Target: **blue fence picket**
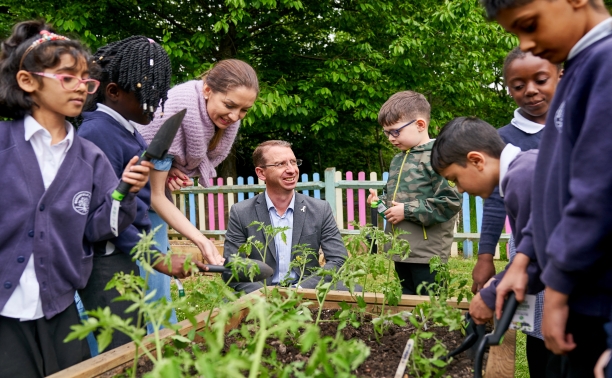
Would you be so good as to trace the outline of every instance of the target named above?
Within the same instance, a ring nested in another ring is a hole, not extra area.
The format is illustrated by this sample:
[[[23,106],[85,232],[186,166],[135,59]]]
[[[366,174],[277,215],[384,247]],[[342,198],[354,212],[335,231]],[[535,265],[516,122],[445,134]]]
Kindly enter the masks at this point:
[[[308,182],[308,175],[305,173],[301,175],[301,182]],[[303,190],[302,193],[303,194],[307,196],[309,196],[309,190]]]
[[[483,199],[478,196],[475,198],[476,202],[476,212],[477,228],[477,232],[480,233],[481,232],[483,213]]]
[[[238,194],[237,192],[237,201],[240,202],[244,200],[244,194],[243,192],[239,192]],[[237,185],[244,185],[244,178],[240,176],[238,177],[237,178]]]
[[[463,193],[463,206],[462,210],[463,214],[463,223],[464,233],[471,233],[470,216],[470,198],[467,193]],[[464,257],[471,258],[473,253],[473,246],[471,241],[465,240],[463,244]]]
[[[189,219],[193,226],[196,226],[196,213],[195,198],[195,194],[193,193],[189,193],[188,197],[189,211]]]
[[[319,199],[320,199],[321,196],[320,191],[319,189],[316,189],[312,192],[314,192],[314,198]],[[315,181],[315,182],[320,180],[320,176],[319,173],[313,173],[313,181]]]
[[[250,185],[254,185],[254,178],[252,176],[248,176],[250,177],[247,177],[247,184]],[[253,192],[248,192],[248,197],[249,199],[254,197],[255,195],[255,193]]]

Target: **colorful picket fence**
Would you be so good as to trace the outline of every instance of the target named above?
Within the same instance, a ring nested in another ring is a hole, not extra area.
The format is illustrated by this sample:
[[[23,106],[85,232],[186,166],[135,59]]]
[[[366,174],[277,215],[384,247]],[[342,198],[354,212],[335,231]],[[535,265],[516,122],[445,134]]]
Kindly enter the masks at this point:
[[[356,233],[353,223],[364,225],[371,222],[371,215],[366,201],[369,187],[380,192],[388,178],[388,172],[383,173],[382,180],[378,180],[378,173],[372,172],[368,175],[364,172],[354,173],[350,171],[343,173],[332,168],[325,169],[323,181],[318,173],[301,175],[296,190],[303,194],[329,202],[337,224],[342,234]],[[197,186],[182,189],[174,193],[176,203],[181,210],[202,233],[210,237],[223,238],[230,210],[235,203],[248,199],[265,190],[264,182],[256,182],[254,177],[238,177],[236,183],[232,177],[224,179],[220,178],[210,179],[208,188]],[[478,243],[482,222],[482,197],[471,197],[464,193],[462,214],[459,218],[455,233],[452,254],[457,255],[461,247],[464,256],[471,257],[474,252],[474,243]],[[476,228],[472,229],[473,217],[470,202],[475,202]],[[174,239],[182,238],[175,230],[169,230],[169,236]],[[508,234],[502,234],[501,243],[507,243]],[[499,244],[496,253],[496,258],[499,258]]]

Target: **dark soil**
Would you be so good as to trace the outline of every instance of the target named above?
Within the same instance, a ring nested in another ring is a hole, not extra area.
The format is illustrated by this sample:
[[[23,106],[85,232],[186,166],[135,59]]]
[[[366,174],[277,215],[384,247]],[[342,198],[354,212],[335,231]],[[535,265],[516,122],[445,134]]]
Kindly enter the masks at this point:
[[[410,336],[414,331],[412,324],[402,327],[392,324],[378,342],[374,337],[373,326],[369,321],[365,321],[358,329],[349,325],[341,331],[346,339],[360,338],[370,349],[370,355],[362,365],[354,372],[358,377],[393,378],[398,367],[405,346]],[[287,363],[298,360],[306,361],[310,357],[309,353],[302,354],[298,346],[282,344],[279,340],[270,340],[264,354],[268,357],[275,349],[278,362]],[[473,359],[468,356],[468,352],[464,353],[454,357],[446,371],[445,377],[449,376],[455,378],[473,378]],[[460,345],[464,338],[460,331],[448,332],[445,328],[430,326],[427,331],[434,333],[434,338],[440,340],[450,352]],[[321,335],[335,337],[338,322],[320,322]],[[138,364],[137,376],[140,377],[153,368],[152,364],[149,360],[141,359]],[[324,310],[321,317],[325,320],[332,319],[336,310]],[[235,343],[242,343],[235,336],[226,338],[227,347]],[[434,339],[425,340],[425,354],[435,343]],[[485,352],[483,365],[484,367],[489,353]]]
[[[362,365],[354,372],[358,377],[393,378],[395,374],[407,341],[415,329],[411,324],[401,327],[393,324],[381,338],[379,343],[375,338],[372,324],[366,320],[358,329],[349,325],[342,330],[345,339],[359,338],[370,348],[370,355]],[[469,358],[465,352],[453,358],[444,376],[463,378],[473,378],[473,359]],[[269,356],[272,349],[276,350],[278,360],[286,363],[297,360],[307,360],[311,355],[301,353],[299,347],[281,344],[278,340],[272,340],[269,344],[270,349],[266,352]],[[464,338],[460,331],[447,332],[447,329],[431,326],[427,331],[434,333],[434,337],[442,342],[450,352],[460,345]],[[337,331],[337,322],[323,322],[319,323],[322,336],[334,337]],[[336,310],[323,310],[322,319],[332,319]],[[434,339],[425,340],[425,347],[426,353],[435,343]],[[228,345],[235,341],[228,337],[227,343]],[[484,361],[485,366],[488,354],[485,354]]]

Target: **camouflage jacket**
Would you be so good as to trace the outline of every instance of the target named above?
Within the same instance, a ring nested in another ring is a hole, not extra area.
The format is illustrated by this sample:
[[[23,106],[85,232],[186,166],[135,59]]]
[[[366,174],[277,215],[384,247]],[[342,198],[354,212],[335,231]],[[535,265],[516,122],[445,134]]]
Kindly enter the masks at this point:
[[[433,254],[440,255],[443,261],[447,260],[452,242],[454,225],[457,213],[461,210],[461,196],[455,188],[450,186],[448,181],[434,171],[431,166],[431,151],[434,141],[415,147],[408,152],[403,152],[395,156],[390,164],[389,177],[384,194],[380,197],[388,207],[392,206],[391,201],[404,203],[404,212],[405,220],[394,226],[410,233],[404,237],[409,241],[411,251],[410,256],[406,262],[421,263],[427,263]],[[388,232],[392,231],[389,223],[387,223]]]

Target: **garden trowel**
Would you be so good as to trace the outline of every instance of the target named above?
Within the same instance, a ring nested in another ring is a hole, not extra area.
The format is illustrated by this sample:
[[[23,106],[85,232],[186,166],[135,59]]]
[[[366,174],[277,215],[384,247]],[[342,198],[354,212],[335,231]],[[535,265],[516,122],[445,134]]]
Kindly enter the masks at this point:
[[[186,108],[170,117],[164,122],[155,135],[153,139],[147,148],[142,154],[138,160],[137,165],[141,164],[142,161],[149,161],[153,159],[164,159],[170,147],[186,113]],[[118,186],[112,194],[113,202],[111,213],[111,229],[114,235],[118,237],[118,220],[119,204],[129,192],[131,185],[121,180]]]
[[[515,297],[515,293],[511,292],[505,302],[503,308],[503,312],[501,318],[497,320],[494,331],[485,335],[480,341],[477,346],[474,364],[474,378],[482,378],[483,358],[487,346],[493,346],[502,344],[504,334],[508,330],[516,310],[519,304]]]
[[[274,270],[270,266],[259,260],[247,259],[249,266],[256,265],[259,267],[259,273],[254,276],[252,280],[243,272],[238,271],[238,279],[234,278],[233,282],[255,282],[262,281],[274,274]],[[225,282],[229,282],[232,278],[232,269],[228,267],[217,265],[205,265],[209,269],[206,271],[202,270],[203,272],[214,273],[222,273],[222,278]]]

